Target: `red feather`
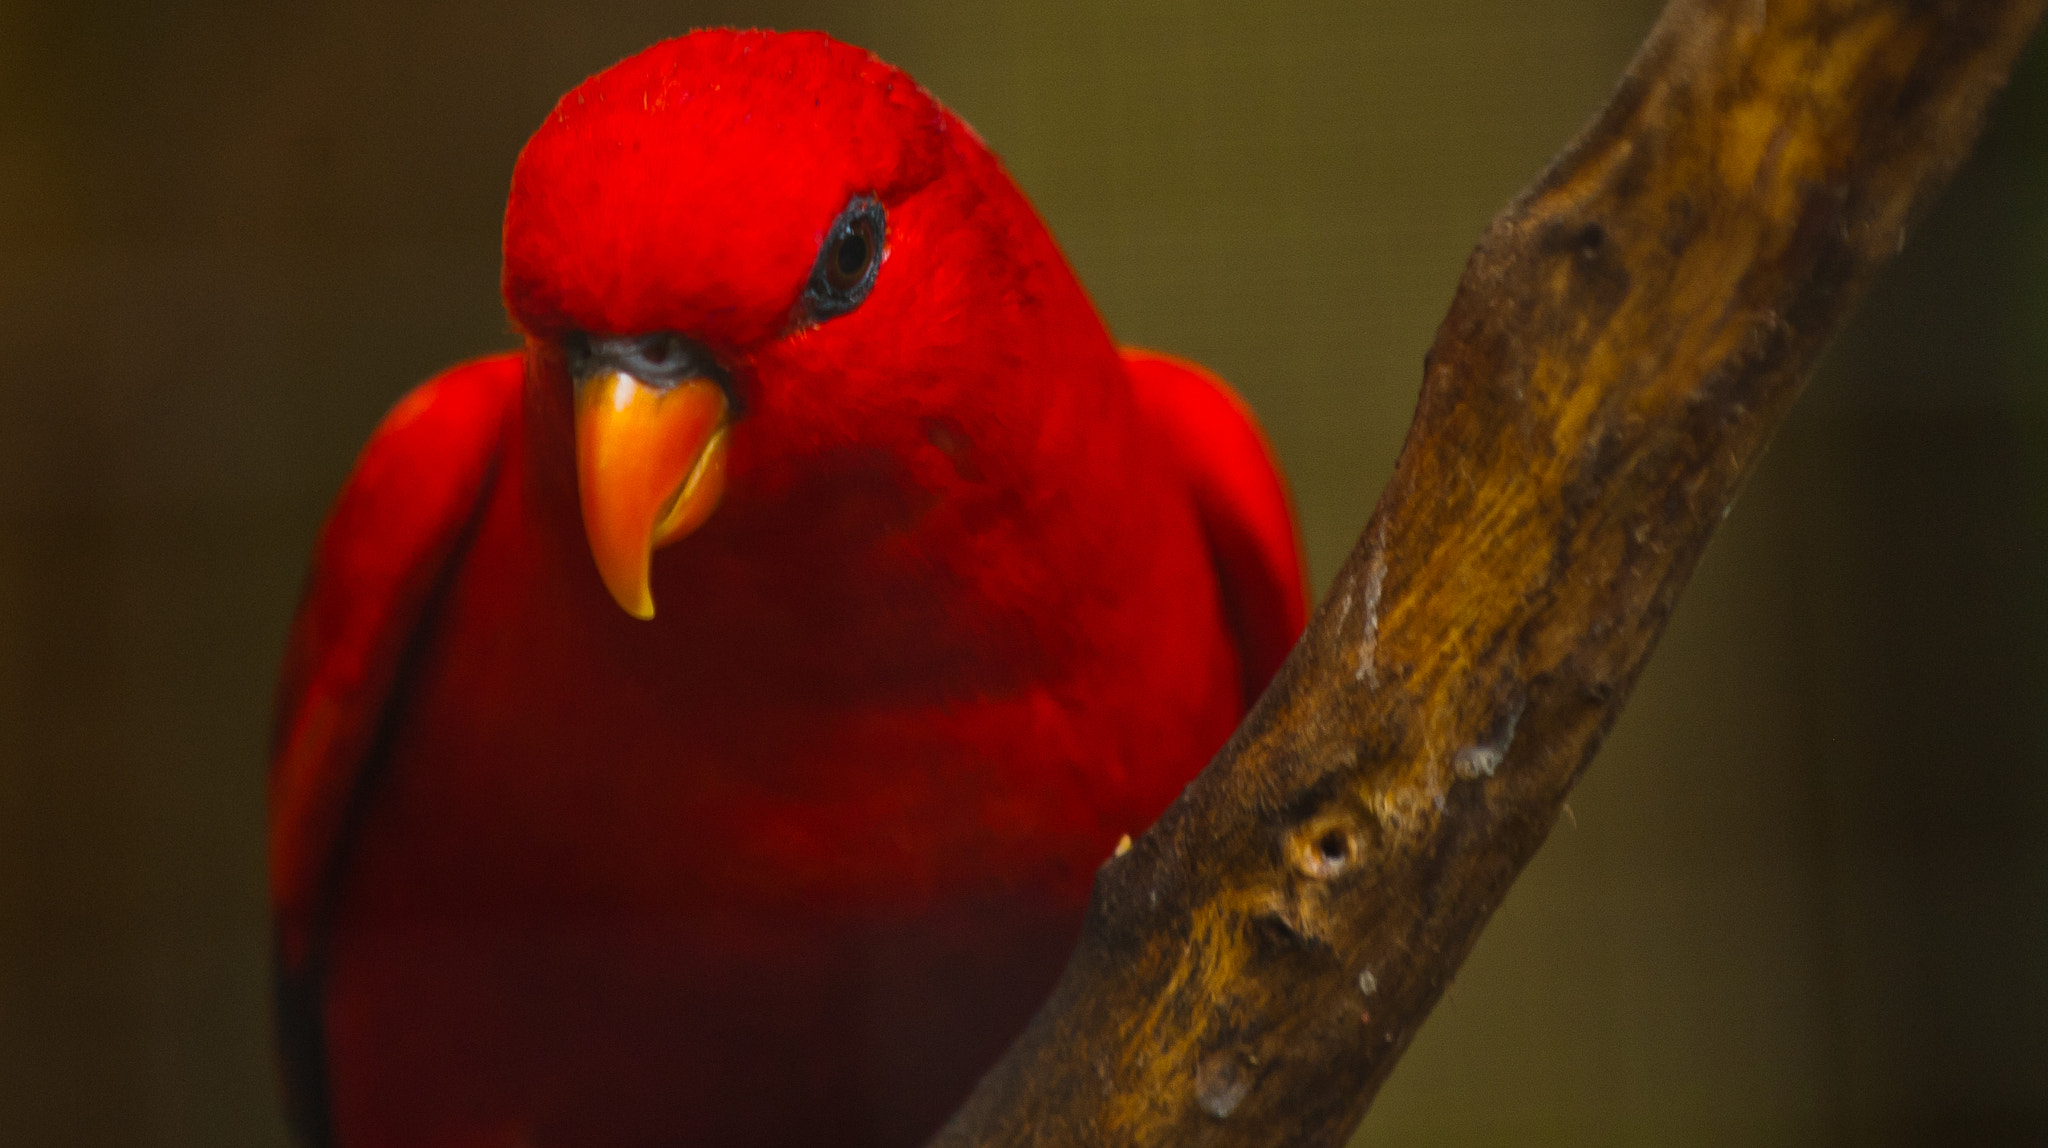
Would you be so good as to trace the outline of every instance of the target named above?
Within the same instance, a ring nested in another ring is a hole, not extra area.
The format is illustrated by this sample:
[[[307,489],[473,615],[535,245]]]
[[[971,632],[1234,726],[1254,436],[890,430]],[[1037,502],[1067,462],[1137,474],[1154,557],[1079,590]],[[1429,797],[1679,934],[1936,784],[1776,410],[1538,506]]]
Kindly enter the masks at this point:
[[[1248,414],[1210,375],[1153,355],[1120,356],[1042,224],[975,135],[901,73],[820,35],[703,32],[649,49],[568,94],[520,157],[506,221],[505,293],[528,350],[451,371],[400,404],[369,446],[324,532],[287,664],[273,783],[273,870],[285,1049],[305,1136],[345,1144],[909,1143],[929,1133],[1044,996],[1073,937],[1092,873],[1122,834],[1142,831],[1223,741],[1301,627],[1303,575],[1285,490]],[[601,585],[580,529],[562,336],[684,332],[718,354],[740,399],[725,499],[704,527],[654,557],[655,620],[629,618]],[[851,314],[809,323],[797,303],[827,227],[853,196],[874,196],[887,210],[886,255],[872,292]]]

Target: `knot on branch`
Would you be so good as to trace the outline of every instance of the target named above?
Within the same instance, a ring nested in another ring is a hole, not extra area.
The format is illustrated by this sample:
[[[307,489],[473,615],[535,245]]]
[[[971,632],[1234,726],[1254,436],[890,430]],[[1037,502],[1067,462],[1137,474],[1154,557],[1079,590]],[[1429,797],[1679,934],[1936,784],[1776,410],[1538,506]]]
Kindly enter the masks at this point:
[[[1196,1070],[1194,1086],[1197,1105],[1209,1116],[1219,1120],[1229,1117],[1249,1093],[1256,1082],[1258,1058],[1240,1049],[1231,1048],[1212,1052],[1201,1060]]]

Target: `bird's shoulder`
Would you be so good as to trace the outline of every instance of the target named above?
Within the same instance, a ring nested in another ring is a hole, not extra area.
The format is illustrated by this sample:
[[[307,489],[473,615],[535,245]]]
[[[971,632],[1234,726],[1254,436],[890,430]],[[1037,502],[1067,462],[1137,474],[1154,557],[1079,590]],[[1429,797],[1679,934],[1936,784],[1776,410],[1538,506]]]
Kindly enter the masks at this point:
[[[1196,364],[1152,351],[1125,347],[1120,353],[1146,430],[1159,438],[1189,489],[1217,573],[1227,620],[1238,649],[1246,703],[1256,697],[1297,639],[1306,619],[1306,573],[1298,526],[1289,491],[1276,458],[1249,407],[1222,379]]]
[[[366,757],[372,753],[395,682],[446,571],[470,534],[487,491],[521,390],[521,358],[509,353],[463,363],[418,386],[395,404],[362,450],[319,535],[304,593],[290,636],[278,692],[270,771],[271,889],[282,956],[288,963],[304,943]]]

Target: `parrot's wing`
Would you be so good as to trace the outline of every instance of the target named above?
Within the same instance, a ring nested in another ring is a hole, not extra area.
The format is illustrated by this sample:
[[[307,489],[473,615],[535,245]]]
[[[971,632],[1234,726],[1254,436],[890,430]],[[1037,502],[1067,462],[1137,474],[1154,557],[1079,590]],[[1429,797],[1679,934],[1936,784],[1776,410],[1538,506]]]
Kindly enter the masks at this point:
[[[1140,408],[1154,432],[1167,442],[1190,488],[1218,572],[1227,619],[1240,653],[1241,672],[1247,705],[1257,697],[1299,636],[1307,617],[1306,575],[1298,528],[1287,487],[1271,450],[1248,407],[1220,378],[1194,364],[1148,351],[1125,349],[1122,354]]]
[[[324,1060],[319,1023],[322,933],[333,896],[338,861],[391,727],[392,702],[421,646],[428,623],[473,532],[498,465],[505,428],[518,401],[522,369],[516,353],[460,365],[414,390],[393,407],[363,450],[317,541],[309,581],[292,629],[280,681],[270,774],[270,891],[275,933],[277,1027],[295,1124],[307,1143],[326,1144]]]

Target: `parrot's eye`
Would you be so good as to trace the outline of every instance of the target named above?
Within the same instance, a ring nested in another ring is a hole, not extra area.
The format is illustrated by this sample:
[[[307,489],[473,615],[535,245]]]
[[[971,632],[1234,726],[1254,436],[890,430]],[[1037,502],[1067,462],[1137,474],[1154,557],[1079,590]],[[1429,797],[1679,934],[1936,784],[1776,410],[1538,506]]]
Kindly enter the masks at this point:
[[[851,201],[828,231],[804,293],[803,302],[809,316],[817,321],[832,318],[855,309],[871,290],[881,263],[885,240],[886,216],[880,202],[864,195]]]

